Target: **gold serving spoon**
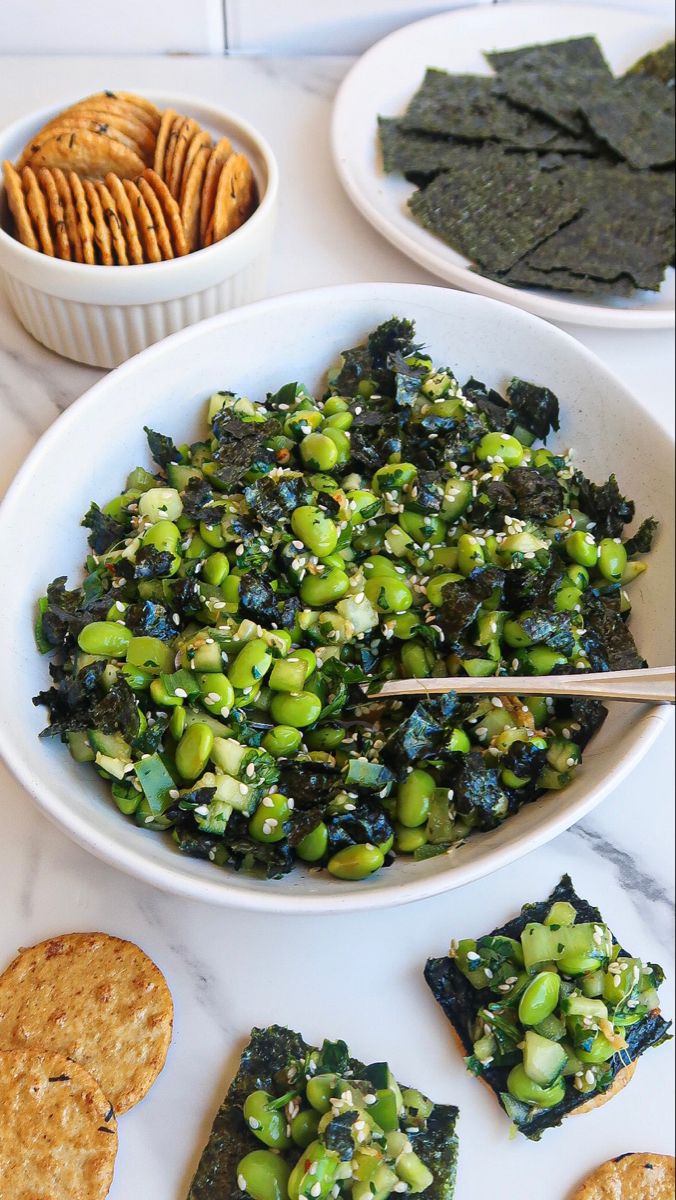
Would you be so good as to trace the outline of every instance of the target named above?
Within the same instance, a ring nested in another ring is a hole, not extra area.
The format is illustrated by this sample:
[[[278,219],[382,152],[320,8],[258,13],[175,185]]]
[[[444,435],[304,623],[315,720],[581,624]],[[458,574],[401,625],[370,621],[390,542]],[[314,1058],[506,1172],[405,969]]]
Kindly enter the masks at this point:
[[[457,677],[394,680],[386,682],[379,692],[371,694],[370,698],[384,698],[403,696],[430,696],[453,691],[462,694],[500,696],[512,695],[521,696],[535,695],[581,697],[637,702],[674,704],[676,700],[675,689],[675,667],[669,666],[612,672],[546,676],[492,676],[487,678]]]

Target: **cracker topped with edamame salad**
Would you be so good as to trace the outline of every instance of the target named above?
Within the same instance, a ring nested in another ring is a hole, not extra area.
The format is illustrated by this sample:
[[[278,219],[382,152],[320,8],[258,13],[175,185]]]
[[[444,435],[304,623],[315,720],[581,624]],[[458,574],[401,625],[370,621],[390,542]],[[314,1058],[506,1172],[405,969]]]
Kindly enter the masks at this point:
[[[671,1026],[661,1015],[658,990],[665,977],[661,967],[633,957],[621,947],[598,910],[577,895],[566,875],[545,902],[525,905],[519,917],[485,937],[453,943],[448,958],[429,960],[425,977],[466,1053],[466,1068],[492,1088],[516,1129],[534,1141],[568,1115],[585,1112],[611,1099],[628,1081],[641,1054],[669,1039]]]
[[[89,545],[85,580],[72,587],[57,577],[39,603],[36,634],[40,650],[54,654],[52,687],[34,699],[50,711],[44,736],[61,738],[75,758],[107,781],[115,805],[146,834],[171,834],[178,851],[224,866],[282,876],[300,862],[349,882],[364,881],[402,855],[423,859],[452,852],[467,837],[496,827],[521,807],[569,784],[607,711],[598,701],[508,697],[375,701],[364,693],[389,679],[449,675],[484,677],[644,667],[629,628],[629,584],[645,570],[657,523],[649,517],[627,538],[635,510],[613,476],[597,485],[576,468],[567,449],[541,445],[559,426],[559,401],[543,381],[509,380],[500,394],[475,378],[462,379],[416,344],[413,323],[394,317],[341,357],[316,395],[294,381],[262,400],[223,390],[212,395],[195,441],[177,444],[167,434],[146,430],[155,467],[135,466],[119,495],[85,513]]]

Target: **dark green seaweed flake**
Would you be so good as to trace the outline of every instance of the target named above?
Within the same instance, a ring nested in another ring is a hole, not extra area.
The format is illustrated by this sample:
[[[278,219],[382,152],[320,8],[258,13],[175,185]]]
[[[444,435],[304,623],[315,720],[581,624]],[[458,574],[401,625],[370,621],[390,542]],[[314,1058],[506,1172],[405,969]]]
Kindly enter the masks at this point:
[[[658,79],[661,83],[673,87],[676,74],[676,45],[673,40],[668,42],[657,50],[649,52],[636,62],[626,73],[627,77],[638,76],[646,76]]]
[[[411,102],[402,121],[402,129],[478,141],[497,140],[515,148],[527,150],[545,146],[556,136],[557,130],[551,123],[536,115],[518,109],[495,90],[495,80],[488,76],[458,75],[435,69],[428,69],[422,86]]]
[[[545,116],[551,121],[574,134],[584,134],[586,130],[585,122],[579,111],[580,103],[598,89],[605,88],[613,77],[595,39],[578,39],[573,41],[547,44],[517,51],[509,57],[505,54],[491,54],[487,56],[492,65],[498,68],[497,90],[516,105]]]
[[[587,100],[581,99],[580,108],[597,137],[601,139],[620,157],[639,170],[674,162],[676,129],[675,116],[675,98],[673,90],[667,89],[656,79],[638,75],[616,81],[599,93],[595,93]]]
[[[383,156],[383,166],[386,173],[399,172],[405,175],[435,175],[454,166],[458,156],[458,143],[452,139],[403,129],[400,119],[379,117],[378,122],[380,142]]]
[[[596,38],[589,36],[553,42],[528,45],[510,50],[501,50],[489,52],[485,56],[493,68],[498,72],[544,51],[549,55],[556,56],[557,60],[580,69],[601,70],[608,69],[601,48]]]

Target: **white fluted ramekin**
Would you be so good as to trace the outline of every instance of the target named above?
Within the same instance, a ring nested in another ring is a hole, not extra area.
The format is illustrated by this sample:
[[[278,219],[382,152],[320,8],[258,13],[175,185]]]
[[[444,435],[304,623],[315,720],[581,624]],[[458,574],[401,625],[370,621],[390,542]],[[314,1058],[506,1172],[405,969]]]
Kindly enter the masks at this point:
[[[193,117],[216,137],[229,136],[235,148],[245,153],[252,164],[259,191],[260,206],[243,226],[218,244],[167,262],[128,267],[87,265],[53,258],[24,246],[6,231],[7,212],[5,195],[0,200],[0,267],[7,296],[19,320],[33,337],[61,355],[89,365],[105,368],[114,367],[168,335],[205,318],[259,299],[265,294],[268,264],[273,242],[278,198],[278,168],[270,147],[260,134],[238,116],[189,96],[143,92],[160,107],[169,107]],[[29,138],[63,107],[58,105],[21,119],[0,134],[0,160],[16,160]]]

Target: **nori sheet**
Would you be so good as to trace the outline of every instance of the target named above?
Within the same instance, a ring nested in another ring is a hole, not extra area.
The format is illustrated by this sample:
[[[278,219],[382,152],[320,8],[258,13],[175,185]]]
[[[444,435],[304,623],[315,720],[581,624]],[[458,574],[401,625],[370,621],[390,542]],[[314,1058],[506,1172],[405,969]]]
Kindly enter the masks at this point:
[[[386,173],[399,172],[407,176],[433,176],[443,171],[455,167],[458,157],[458,149],[463,154],[466,149],[465,143],[459,143],[453,139],[403,129],[400,119],[379,117],[378,122],[379,135],[383,158],[383,166]]]
[[[272,1026],[268,1029],[253,1029],[249,1046],[243,1052],[239,1070],[215,1118],[209,1140],[204,1150],[186,1200],[243,1200],[237,1181],[237,1167],[242,1158],[253,1150],[265,1148],[246,1126],[242,1110],[247,1097],[255,1090],[272,1090],[273,1076],[292,1059],[304,1059],[313,1049],[299,1034],[279,1026]],[[453,1106],[436,1106],[425,1133],[410,1136],[416,1151],[435,1176],[435,1183],[424,1193],[428,1200],[453,1200],[457,1170],[458,1141],[455,1129],[459,1110]],[[350,1065],[354,1078],[360,1078],[365,1070],[365,1064],[351,1058]]]
[[[410,209],[423,225],[439,236],[460,253],[491,271],[505,271],[576,216],[580,207],[562,172],[544,172],[539,169],[537,155],[513,156],[492,145],[466,149],[462,156],[462,168],[439,174],[425,190],[415,193],[409,202]]]
[[[673,88],[676,76],[676,44],[673,40],[666,43],[658,49],[647,53],[628,69],[625,77],[640,76],[647,76],[657,79],[662,83]]]
[[[580,275],[565,269],[557,269],[546,271],[539,270],[531,266],[526,261],[517,263],[509,272],[489,276],[509,286],[546,289],[586,295],[602,295],[629,296],[636,290],[636,286],[630,276],[622,275],[612,280],[603,280],[594,278],[588,275]]]
[[[602,140],[620,157],[639,170],[674,163],[676,128],[674,91],[666,88],[657,79],[638,75],[613,82],[611,86],[580,101],[580,108],[596,136]]]
[[[488,989],[476,990],[459,970],[451,957],[443,959],[432,959],[427,962],[425,977],[436,999],[441,1006],[468,1054],[473,1054],[471,1029],[479,1010],[497,998]],[[574,905],[578,915],[578,923],[603,922],[601,912],[576,894],[570,877],[565,875],[546,901],[525,905],[520,915],[493,932],[492,936],[504,936],[519,940],[524,927],[531,922],[543,922],[554,902],[565,901]],[[626,1053],[634,1061],[649,1048],[660,1044],[668,1038],[671,1025],[658,1014],[651,1014],[625,1030],[628,1047],[624,1058],[618,1054],[610,1062],[615,1076],[626,1064]],[[558,1126],[566,1116],[587,1102],[589,1097],[569,1087],[563,1102],[554,1108],[537,1112],[530,1119],[516,1124],[520,1131],[531,1140],[538,1140],[547,1129]],[[486,1081],[499,1099],[505,1091],[510,1067],[489,1067],[482,1072],[481,1078]]]
[[[545,116],[556,124],[574,134],[584,134],[586,130],[585,122],[579,111],[580,102],[598,89],[606,87],[614,78],[595,39],[585,38],[522,49],[511,54],[491,54],[487,56],[492,65],[498,67],[496,89],[516,105]]]

